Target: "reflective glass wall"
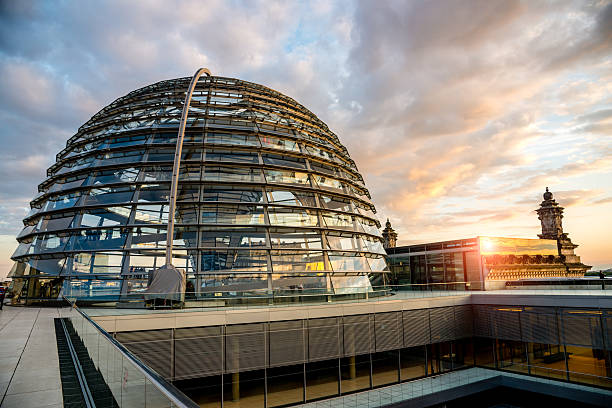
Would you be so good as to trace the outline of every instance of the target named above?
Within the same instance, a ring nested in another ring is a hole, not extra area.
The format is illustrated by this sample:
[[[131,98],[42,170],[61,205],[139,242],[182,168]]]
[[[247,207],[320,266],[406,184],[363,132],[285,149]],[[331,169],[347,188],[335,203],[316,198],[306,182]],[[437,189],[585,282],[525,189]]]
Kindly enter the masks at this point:
[[[363,292],[371,289],[368,276],[384,274],[387,269],[373,204],[355,164],[335,134],[312,113],[292,99],[263,86],[230,78],[204,77],[199,80],[191,104],[182,155],[176,217],[173,264],[187,273],[194,293],[199,294],[224,285],[227,290],[322,290],[332,293],[353,288]],[[25,227],[18,237],[19,245],[12,257],[17,263],[11,275],[14,279],[25,276],[36,279],[61,276],[64,290],[76,297],[109,296],[141,291],[146,288],[148,272],[163,265],[170,183],[182,103],[190,77],[160,82],[129,93],[98,112],[71,137],[39,187],[39,194],[31,201],[31,211],[24,220]],[[26,296],[45,296],[45,290],[26,290]]]

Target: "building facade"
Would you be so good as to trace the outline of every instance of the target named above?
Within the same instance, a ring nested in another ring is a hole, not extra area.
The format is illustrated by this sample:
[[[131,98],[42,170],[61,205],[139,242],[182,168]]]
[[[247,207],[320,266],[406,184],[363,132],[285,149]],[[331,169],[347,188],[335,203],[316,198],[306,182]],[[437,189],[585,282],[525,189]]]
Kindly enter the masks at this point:
[[[187,274],[187,291],[199,296],[220,290],[235,292],[300,290],[330,293],[371,290],[372,282],[383,283],[387,267],[374,206],[357,167],[336,135],[312,113],[292,99],[269,88],[241,80],[213,76],[200,78],[192,96],[182,152],[174,234],[172,264]],[[71,137],[40,185],[18,238],[19,246],[11,257],[15,262],[11,274],[14,292],[25,299],[54,299],[62,292],[78,298],[114,298],[146,289],[150,271],[163,266],[171,175],[182,106],[190,77],[158,82],[125,95],[98,112]]]
[[[523,279],[574,278],[582,277],[591,267],[582,263],[573,250],[578,246],[571,242],[567,233],[563,232],[561,221],[564,209],[556,203],[551,192],[547,188],[544,194],[544,200],[537,211],[542,227],[542,232],[537,239],[494,237],[481,237],[415,245],[386,248],[395,284],[437,285],[441,288],[454,289],[477,289],[498,287],[506,282]],[[392,231],[391,226],[388,222],[385,231]],[[452,282],[467,282],[464,284],[452,284]]]

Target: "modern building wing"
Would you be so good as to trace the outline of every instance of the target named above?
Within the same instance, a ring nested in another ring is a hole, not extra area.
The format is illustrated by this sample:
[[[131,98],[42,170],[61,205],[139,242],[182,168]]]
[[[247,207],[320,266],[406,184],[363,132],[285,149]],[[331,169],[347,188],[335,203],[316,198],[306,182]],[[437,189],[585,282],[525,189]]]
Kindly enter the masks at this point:
[[[364,182],[346,148],[321,120],[293,99],[264,86],[235,79],[212,76],[199,78],[190,106],[182,152],[173,245],[173,265],[187,273],[187,291],[201,294],[222,288],[229,291],[314,289],[334,293],[371,290],[371,280],[382,280],[387,267],[374,208]],[[71,137],[40,185],[18,238],[19,246],[11,258],[16,262],[11,272],[15,291],[25,298],[56,298],[61,288],[79,298],[121,295],[145,289],[150,271],[163,266],[171,175],[183,100],[191,78],[180,78],[152,84],[121,97],[97,113]]]

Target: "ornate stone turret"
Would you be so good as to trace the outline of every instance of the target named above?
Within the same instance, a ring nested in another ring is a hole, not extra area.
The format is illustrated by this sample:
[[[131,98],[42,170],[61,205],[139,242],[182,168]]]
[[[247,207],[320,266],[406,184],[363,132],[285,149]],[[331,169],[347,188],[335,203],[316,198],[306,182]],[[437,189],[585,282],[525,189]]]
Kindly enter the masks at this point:
[[[385,249],[392,248],[396,246],[397,237],[398,235],[395,231],[391,226],[389,219],[388,218],[385,225],[385,229],[382,232],[382,236],[384,240],[383,245]]]
[[[537,235],[541,239],[552,239],[557,240],[559,255],[561,255],[567,268],[568,276],[583,276],[585,272],[589,270],[591,266],[585,265],[580,261],[580,257],[574,253],[574,249],[579,246],[572,243],[567,233],[563,233],[562,221],[564,208],[560,206],[554,199],[552,194],[546,186],[546,190],[543,196],[544,200],[536,211],[541,222],[542,229],[542,233]]]

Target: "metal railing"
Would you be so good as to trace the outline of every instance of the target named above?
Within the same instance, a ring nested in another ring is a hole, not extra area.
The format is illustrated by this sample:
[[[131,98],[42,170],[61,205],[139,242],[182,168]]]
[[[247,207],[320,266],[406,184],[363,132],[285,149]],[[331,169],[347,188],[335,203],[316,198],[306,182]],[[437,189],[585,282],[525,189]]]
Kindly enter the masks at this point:
[[[239,289],[228,286],[206,287],[199,292],[185,292],[185,302],[176,302],[177,293],[152,293],[143,291],[132,291],[120,295],[116,293],[111,294],[104,291],[84,293],[81,289],[71,290],[70,286],[64,288],[62,295],[78,303],[103,307],[142,308],[158,309],[185,308],[215,308],[234,307],[247,308],[251,307],[276,306],[280,307],[319,303],[344,302],[368,302],[380,300],[457,296],[474,293],[505,293],[547,295],[583,295],[612,294],[612,285],[606,287],[606,291],[593,287],[586,289],[571,289],[552,287],[543,288],[523,287],[505,287],[483,290],[481,282],[447,282],[437,283],[372,286],[368,288],[362,287],[344,287],[334,292],[324,288],[295,288],[279,290],[259,289]]]
[[[69,320],[86,348],[91,359],[110,389],[119,407],[161,407],[198,408],[196,404],[179,390],[142,362],[104,330],[84,312],[68,299],[64,298],[71,306],[70,310],[62,309],[62,317]]]

